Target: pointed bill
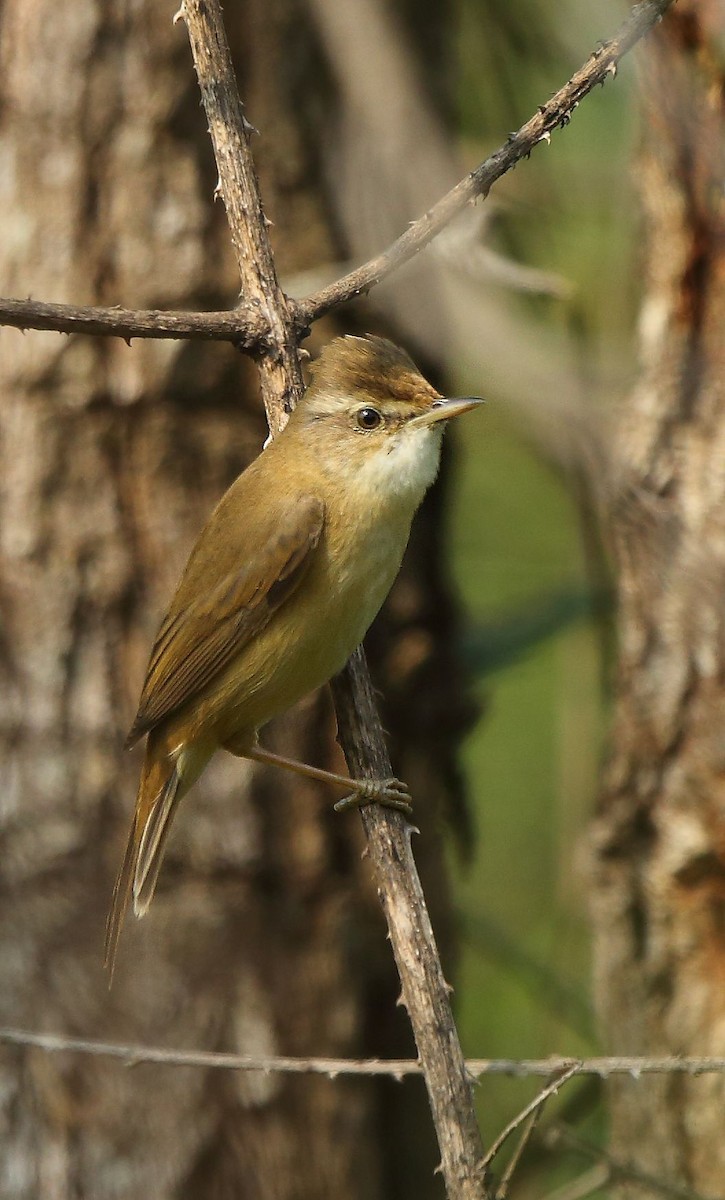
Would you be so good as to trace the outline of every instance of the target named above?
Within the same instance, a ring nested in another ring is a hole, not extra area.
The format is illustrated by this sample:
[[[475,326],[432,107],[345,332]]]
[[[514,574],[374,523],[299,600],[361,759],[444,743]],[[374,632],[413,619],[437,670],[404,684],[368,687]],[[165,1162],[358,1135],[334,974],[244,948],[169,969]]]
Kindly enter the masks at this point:
[[[430,425],[440,421],[446,421],[470,411],[484,403],[483,399],[476,397],[464,397],[460,398],[444,398],[434,401],[430,409],[424,413],[412,419],[408,424],[412,427],[420,427]]]

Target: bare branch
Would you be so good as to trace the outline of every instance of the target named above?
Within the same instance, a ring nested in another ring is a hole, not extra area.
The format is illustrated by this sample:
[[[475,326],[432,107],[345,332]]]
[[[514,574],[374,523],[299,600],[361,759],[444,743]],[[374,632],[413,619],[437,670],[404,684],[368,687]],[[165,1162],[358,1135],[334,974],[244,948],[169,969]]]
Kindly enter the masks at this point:
[[[482,1166],[483,1148],[473,1105],[473,1097],[430,922],[410,846],[410,830],[401,815],[373,804],[361,813],[402,986],[402,998],[407,1007],[424,1073],[441,1155],[441,1165],[449,1200],[479,1200],[486,1192]],[[258,305],[269,324],[269,337],[259,356],[262,393],[273,434],[284,424],[284,418],[302,394],[302,379],[297,348],[298,332],[277,278],[250,148],[248,126],[244,121],[218,0],[183,0],[180,13],[186,23],[219,171],[219,186],[225,202],[246,302]],[[364,655],[359,650],[334,686],[340,740],[351,771],[356,777],[381,778],[392,774]]]
[[[218,187],[224,202],[241,281],[241,291],[246,304],[259,311],[269,330],[264,342],[255,348],[260,374],[260,386],[271,431],[277,432],[303,392],[303,382],[297,346],[298,338],[293,317],[279,283],[268,233],[268,222],[264,213],[249,140],[252,128],[244,117],[218,0],[182,0],[180,15],[186,24],[197,76],[219,173]]]
[[[126,309],[119,307],[82,307],[0,297],[0,324],[25,330],[32,329],[71,333],[118,336],[128,340],[132,338],[177,339],[193,338],[227,341],[246,351],[254,349],[266,337],[267,327],[260,312],[247,305],[229,311],[211,312],[194,312]]]
[[[411,226],[386,250],[333,284],[297,303],[298,313],[303,323],[307,324],[343,303],[364,294],[421,251],[468,205],[480,197],[486,197],[494,183],[543,141],[548,141],[555,130],[568,124],[580,101],[597,85],[616,75],[617,63],[662,17],[674,0],[644,0],[635,7],[614,38],[600,44],[584,65],[498,150],[462,180]]]
[[[544,1144],[551,1148],[566,1147],[595,1163],[606,1166],[610,1182],[620,1181],[635,1183],[658,1195],[676,1200],[715,1200],[711,1197],[706,1197],[684,1185],[679,1185],[649,1174],[630,1164],[616,1159],[600,1148],[582,1139],[567,1126],[558,1123],[547,1130]]]
[[[617,64],[663,15],[674,0],[646,0],[636,5],[617,35],[597,48],[584,66],[501,147],[443,197],[384,252],[302,301],[286,298],[279,287],[269,249],[263,251],[264,238],[252,238],[253,247],[245,230],[247,222],[265,231],[266,222],[254,176],[242,166],[250,156],[247,125],[243,117],[228,52],[222,53],[216,19],[195,15],[198,6],[190,1],[182,10],[185,19],[190,13],[195,40],[195,62],[205,100],[220,171],[219,184],[226,206],[241,275],[244,305],[228,313],[168,313],[67,306],[12,299],[0,300],[0,325],[127,337],[211,338],[232,341],[241,349],[257,355],[262,345],[283,347],[281,355],[295,378],[293,344],[313,321],[339,305],[365,293],[425,248],[469,203],[486,196],[495,182],[557,129],[566,125],[583,97],[616,73]],[[264,289],[270,286],[276,311],[282,315],[281,327],[274,328]],[[205,55],[205,32],[212,29],[214,56]],[[265,399],[273,428],[282,417],[274,414],[275,401]],[[285,395],[286,411],[295,402]],[[301,379],[295,379],[293,392],[301,388]],[[234,90],[230,101],[230,82]]]
[[[50,1053],[75,1053],[119,1059],[129,1064],[150,1063],[160,1065],[244,1071],[261,1071],[279,1074],[308,1074],[325,1075],[333,1079],[339,1076],[384,1076],[400,1081],[406,1077],[423,1075],[423,1067],[419,1061],[411,1059],[342,1059],[322,1057],[249,1056],[201,1050],[185,1050],[144,1045],[115,1043],[9,1028],[0,1028],[0,1044],[34,1047]],[[474,1079],[494,1075],[515,1078],[551,1076],[553,1072],[569,1073],[573,1076],[594,1076],[605,1078],[615,1075],[629,1075],[637,1079],[654,1074],[679,1074],[696,1075],[725,1073],[725,1057],[600,1057],[575,1060],[554,1057],[543,1059],[466,1059],[467,1074]]]
[[[578,1073],[580,1063],[574,1062],[566,1069],[556,1072],[555,1076],[534,1098],[529,1104],[508,1123],[494,1141],[486,1154],[484,1161],[487,1166],[491,1164],[508,1138],[517,1128],[526,1123],[521,1139],[495,1193],[494,1200],[505,1200],[515,1170],[531,1137],[546,1102],[552,1095],[556,1094],[562,1085]]]
[[[411,846],[412,828],[400,814],[375,805],[360,809],[402,987],[402,999],[408,1011],[423,1068],[442,1158],[442,1168],[450,1200],[460,1197],[481,1197],[484,1186],[483,1148],[474,1109],[471,1086],[450,1004],[450,999]],[[352,775],[373,779],[390,777],[392,770],[363,652],[358,648],[342,674],[332,681],[340,740]]]

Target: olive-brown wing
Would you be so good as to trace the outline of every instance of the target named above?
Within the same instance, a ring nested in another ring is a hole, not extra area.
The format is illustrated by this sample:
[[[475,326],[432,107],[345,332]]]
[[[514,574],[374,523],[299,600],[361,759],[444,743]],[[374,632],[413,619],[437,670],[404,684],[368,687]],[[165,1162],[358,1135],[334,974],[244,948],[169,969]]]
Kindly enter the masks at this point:
[[[127,739],[128,747],[204,690],[214,679],[268,623],[272,616],[296,590],[308,570],[323,529],[325,505],[315,496],[303,496],[281,517],[276,519],[274,529],[243,563],[223,575],[193,600],[188,600],[183,581],[155,640],[137,714]]]

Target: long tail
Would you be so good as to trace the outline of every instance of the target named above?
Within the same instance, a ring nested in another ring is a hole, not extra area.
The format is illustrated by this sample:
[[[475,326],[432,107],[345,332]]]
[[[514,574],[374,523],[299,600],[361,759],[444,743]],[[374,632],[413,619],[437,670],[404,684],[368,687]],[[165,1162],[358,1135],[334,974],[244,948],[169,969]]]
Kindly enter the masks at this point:
[[[155,889],[173,817],[180,801],[198,777],[209,758],[209,752],[189,747],[176,754],[169,754],[168,743],[152,733],[148,739],[134,816],[122,864],[114,888],[106,929],[104,961],[112,981],[119,939],[127,909],[132,897],[135,916],[142,917],[148,911]]]

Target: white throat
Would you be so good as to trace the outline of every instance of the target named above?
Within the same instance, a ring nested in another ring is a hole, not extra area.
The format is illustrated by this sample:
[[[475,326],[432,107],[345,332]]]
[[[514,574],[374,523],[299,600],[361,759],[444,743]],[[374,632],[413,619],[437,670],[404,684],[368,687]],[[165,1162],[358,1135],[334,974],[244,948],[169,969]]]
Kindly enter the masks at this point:
[[[367,456],[356,473],[356,480],[362,491],[379,496],[381,502],[400,503],[414,511],[435,479],[439,469],[443,428],[441,424],[417,429],[403,426],[395,436],[387,438],[378,451]]]

